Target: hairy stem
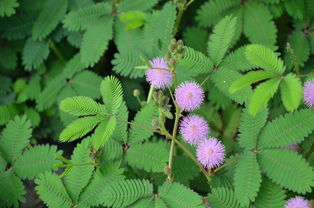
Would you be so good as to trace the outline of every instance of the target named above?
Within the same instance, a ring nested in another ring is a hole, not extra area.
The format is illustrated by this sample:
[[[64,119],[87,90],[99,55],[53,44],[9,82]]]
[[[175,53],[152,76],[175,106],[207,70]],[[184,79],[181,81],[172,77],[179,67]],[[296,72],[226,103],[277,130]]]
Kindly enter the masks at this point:
[[[57,56],[61,61],[65,61],[65,60],[62,55],[58,48],[56,46],[51,40],[49,43],[49,46],[52,50]]]
[[[154,88],[151,84],[149,92],[147,99],[147,103],[149,103],[151,100],[153,95],[154,89]]]
[[[314,73],[311,73],[307,74],[302,74],[296,75],[299,77],[305,77],[310,76],[314,76]]]
[[[223,168],[239,160],[241,158],[237,158],[233,160],[228,162],[217,168],[212,171],[212,175],[213,174],[217,172]]]

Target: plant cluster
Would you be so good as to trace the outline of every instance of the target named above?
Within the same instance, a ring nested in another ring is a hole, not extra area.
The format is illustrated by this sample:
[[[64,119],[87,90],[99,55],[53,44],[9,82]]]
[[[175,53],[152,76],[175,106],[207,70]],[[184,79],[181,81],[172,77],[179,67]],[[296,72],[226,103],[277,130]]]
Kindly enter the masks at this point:
[[[0,0],[0,9],[0,207],[16,207],[87,208],[91,207],[168,208],[309,208],[313,206],[314,168],[314,62],[314,0],[93,0]],[[42,202],[33,204],[28,197],[33,194]]]

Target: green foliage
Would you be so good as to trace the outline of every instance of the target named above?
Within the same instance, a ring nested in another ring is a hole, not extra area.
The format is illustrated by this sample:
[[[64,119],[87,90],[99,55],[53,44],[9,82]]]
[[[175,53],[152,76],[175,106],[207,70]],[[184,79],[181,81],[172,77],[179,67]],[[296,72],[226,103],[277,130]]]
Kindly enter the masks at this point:
[[[74,97],[70,97],[65,99],[61,101],[60,105],[60,109],[64,111],[73,115],[79,116],[83,116],[101,114],[107,114],[107,111],[106,111],[104,106],[96,102],[92,99],[88,97],[82,96],[76,96]]]
[[[158,117],[158,110],[153,102],[151,102],[142,108],[136,115],[133,122],[131,122],[135,124],[131,126],[129,133],[128,143],[132,145],[133,144],[139,143],[153,135],[153,129],[155,128],[152,124],[152,120],[157,119]],[[142,126],[145,126],[149,128],[142,128]]]
[[[275,45],[276,41],[276,36],[277,30],[275,25],[273,21],[272,20],[272,16],[271,14],[265,5],[256,3],[254,2],[250,2],[245,5],[244,10],[244,19],[243,30],[245,35],[247,36],[251,43],[263,44],[264,45],[271,47]]]
[[[262,182],[261,176],[261,172],[258,164],[256,154],[250,151],[246,152],[241,156],[239,161],[238,161],[234,176],[234,189],[235,189],[234,193],[235,197],[243,207],[248,207],[251,201],[252,202],[253,202],[259,190],[261,182]]]
[[[17,0],[4,0],[0,2],[0,17],[6,16],[10,16],[16,13],[15,8],[19,6],[19,2],[18,4]]]
[[[145,180],[139,180],[133,179],[135,180],[127,180],[115,183],[107,187],[104,192],[104,205],[112,207],[123,208],[121,207],[126,207],[142,197],[150,196],[152,194],[153,188],[152,184]]]
[[[109,40],[112,38],[112,18],[108,17],[103,17],[98,19],[94,22],[94,23],[88,26],[85,33],[83,37],[81,48],[81,55],[82,63],[86,66],[94,66],[95,63],[99,61],[104,52],[107,48]],[[98,34],[103,34],[101,35]]]
[[[184,208],[191,207],[203,207],[202,202],[202,201],[199,195],[190,189],[180,184],[176,183],[167,182],[158,188],[159,197],[164,201],[167,206],[171,208],[180,207]]]
[[[314,129],[313,125],[311,125],[313,121],[314,117],[314,112],[308,109],[304,109],[295,112],[286,114],[283,116],[277,118],[267,124],[261,133],[260,137],[258,141],[258,147],[263,148],[282,147],[297,143],[303,141],[305,137],[307,137]]]
[[[281,79],[277,78],[273,78],[275,79],[271,79],[259,85],[258,86],[255,90],[250,100],[248,108],[249,112],[252,115],[256,115],[264,106],[265,108],[269,100],[273,97],[277,90],[281,81]]]
[[[256,198],[255,203],[256,208],[279,208],[284,207],[285,203],[285,192],[282,188],[277,185],[273,183],[268,179],[267,178],[263,178],[263,182],[262,182],[260,190]]]
[[[57,146],[40,145],[31,148],[27,150],[18,158],[14,164],[13,169],[13,170],[17,175],[18,176],[23,179],[26,178],[31,179],[46,171],[50,170],[56,162],[55,160],[55,156],[57,153]]]
[[[42,64],[45,59],[47,59],[47,58],[49,54],[49,46],[47,42],[45,41],[36,41],[30,38],[31,39],[28,39],[24,47],[22,59],[23,59],[23,64],[25,65],[25,69],[29,71],[38,67]]]
[[[229,189],[225,188],[214,188],[216,189],[212,189],[211,193],[208,196],[208,200],[211,206],[215,208],[239,208],[241,207],[239,203],[238,203],[236,199],[233,191]]]
[[[83,166],[78,164],[86,164],[94,162],[90,156],[89,144],[89,140],[85,139],[75,148],[71,157],[71,161],[73,164],[73,166],[70,171],[65,177],[65,178],[64,182],[70,197],[71,197],[73,201],[77,201],[81,192],[82,192],[83,188],[86,187],[90,180],[94,169],[94,165],[87,165]]]
[[[114,114],[117,112],[121,105],[123,101],[123,93],[121,84],[118,79],[112,76],[110,77],[106,77],[102,82],[100,87],[100,91],[103,99],[103,101],[106,105],[105,106],[108,112]]]
[[[285,70],[284,64],[272,50],[262,45],[253,44],[246,47],[246,51],[245,52],[247,60],[253,64],[266,70],[266,71],[270,71],[275,73],[282,74]]]
[[[214,27],[213,34],[209,37],[208,48],[208,53],[212,60],[215,66],[218,66],[221,62],[230,46],[233,39],[236,28],[236,25],[237,19],[233,17],[229,16],[228,16],[223,19]]]
[[[163,147],[163,144],[159,143],[147,143],[143,144],[137,144],[133,145],[127,150],[126,155],[126,160],[130,166],[142,169],[146,171],[159,172],[163,172],[165,167],[167,166],[169,152]]]
[[[95,130],[95,132],[92,137],[92,141],[94,149],[97,150],[101,147],[104,146],[111,136],[112,135],[116,125],[116,121],[117,122],[115,117],[109,117],[111,118],[101,121],[101,122]]]
[[[112,137],[120,141],[122,141],[125,143],[128,137],[128,125],[126,122],[122,122],[123,121],[127,121],[128,119],[128,115],[129,113],[127,108],[125,102],[122,102],[122,103],[116,114],[116,117],[120,122],[117,122],[116,127],[112,135]]]
[[[71,142],[84,136],[92,130],[96,126],[102,121],[106,118],[105,117],[100,115],[96,116],[90,116],[77,119],[70,124],[61,132],[60,137],[60,141],[66,142],[65,141]]]
[[[268,110],[266,107],[254,116],[250,114],[249,113],[247,108],[244,108],[241,117],[240,130],[239,128],[240,133],[239,138],[239,145],[243,148],[252,148],[256,147],[257,143],[257,141],[260,131],[266,123],[268,115]]]
[[[196,51],[193,49],[189,47],[185,47],[184,58],[179,61],[179,64],[187,68],[188,68],[188,70],[194,73],[207,73],[211,72],[213,68],[213,64],[210,59],[203,54],[203,53]]]
[[[301,82],[299,78],[293,74],[288,74],[282,81],[280,87],[281,93],[281,97],[284,105],[287,110],[290,111],[296,110],[299,106],[302,96],[302,87]]]
[[[28,145],[31,135],[32,131],[31,126],[31,121],[27,120],[26,116],[20,117],[16,116],[12,121],[8,122],[8,123],[5,128],[2,132],[0,139],[0,149],[5,159],[9,162],[13,162],[19,157],[22,152],[23,149]]]
[[[286,0],[284,3],[286,10],[290,16],[291,15],[293,18],[298,19],[303,19],[305,11],[305,4],[303,0],[300,1]]]
[[[38,17],[34,23],[32,30],[32,38],[36,40],[41,40],[43,39],[52,32],[63,18],[66,12],[68,3],[68,0],[64,0],[60,2],[53,0],[47,0],[43,8],[39,14]]]
[[[61,208],[71,207],[72,203],[72,202],[65,188],[62,183],[60,178],[55,174],[50,172],[45,172],[47,173],[41,174],[35,181],[36,185],[36,190],[40,197],[48,207],[63,207]]]
[[[158,1],[159,0],[124,0],[126,1],[122,1],[118,9],[118,12],[123,12],[135,10],[140,10],[144,11],[149,9],[155,5]]]
[[[266,150],[262,150],[258,155],[258,160],[261,166],[262,171],[273,181],[281,186],[289,189],[298,193],[303,193],[310,192],[313,185],[314,179],[314,172],[312,167],[299,155],[292,151],[284,149],[268,149]]]
[[[1,173],[0,171],[0,183],[1,187],[6,187],[0,189],[0,195],[1,203],[3,203],[7,207],[11,207],[18,208],[19,206],[19,201],[24,202],[25,202],[25,199],[23,195],[26,193],[24,189],[24,187],[22,181],[11,172],[5,172]]]

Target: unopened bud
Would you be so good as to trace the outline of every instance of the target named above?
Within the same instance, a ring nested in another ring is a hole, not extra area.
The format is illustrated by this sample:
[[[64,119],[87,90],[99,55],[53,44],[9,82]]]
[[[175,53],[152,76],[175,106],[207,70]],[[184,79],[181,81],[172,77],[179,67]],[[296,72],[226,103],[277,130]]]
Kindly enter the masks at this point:
[[[165,56],[167,61],[170,60],[171,56],[170,52],[167,52]]]
[[[181,46],[181,48],[184,44],[182,40],[181,39],[177,41],[178,46]]]
[[[154,119],[154,121],[153,119],[151,124],[156,127],[158,127],[159,123],[158,120]]]
[[[168,47],[169,51],[174,51],[176,49],[176,45],[172,44],[171,43]]]
[[[133,91],[133,95],[136,97],[139,97],[140,95],[140,91],[138,89],[134,89]]]
[[[169,65],[172,67],[176,65],[176,59],[172,58],[171,58],[169,62]]]
[[[153,100],[156,101],[158,100],[158,92],[155,91],[153,94]]]
[[[165,167],[164,168],[164,173],[167,175],[169,175],[171,172],[170,168],[167,166]]]

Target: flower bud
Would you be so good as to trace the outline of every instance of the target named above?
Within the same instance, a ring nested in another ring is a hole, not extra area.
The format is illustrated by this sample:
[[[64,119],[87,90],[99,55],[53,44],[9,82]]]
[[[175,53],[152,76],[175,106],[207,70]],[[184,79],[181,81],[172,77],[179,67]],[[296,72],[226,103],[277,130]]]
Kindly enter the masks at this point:
[[[158,120],[154,119],[154,121],[153,119],[151,124],[156,127],[160,126],[159,125],[159,124]]]
[[[133,96],[138,97],[140,96],[140,91],[138,89],[134,89],[133,92]]]

